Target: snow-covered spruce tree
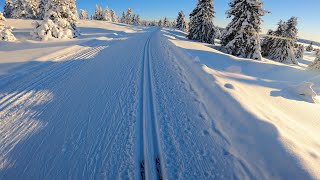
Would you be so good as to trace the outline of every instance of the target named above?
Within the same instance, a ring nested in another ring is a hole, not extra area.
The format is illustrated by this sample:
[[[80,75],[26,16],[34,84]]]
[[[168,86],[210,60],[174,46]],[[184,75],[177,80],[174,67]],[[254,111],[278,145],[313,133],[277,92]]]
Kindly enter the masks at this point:
[[[15,41],[16,39],[12,33],[12,28],[9,26],[4,26],[6,25],[2,24],[2,21],[6,21],[6,20],[2,13],[0,11],[0,40],[3,41]]]
[[[104,18],[104,14],[101,6],[100,8],[98,5],[96,5],[95,10],[93,17],[94,20],[103,20]]]
[[[12,14],[13,6],[13,4],[11,0],[6,0],[4,6],[4,14],[3,12],[4,17],[9,18],[11,18]]]
[[[313,49],[313,45],[312,41],[309,45],[309,46],[306,47],[306,51],[311,52],[312,52],[314,48]]]
[[[72,12],[73,16],[77,21],[78,17],[78,14],[76,4],[76,0],[65,0],[68,1],[70,11]]]
[[[20,18],[27,19],[33,19],[37,18],[38,7],[38,3],[37,0],[17,0],[13,3],[13,7],[11,17],[17,19],[22,19]]]
[[[136,14],[134,15],[133,16],[133,25],[139,25],[137,26],[141,25],[141,22],[140,15]]]
[[[84,20],[88,20],[88,15],[86,10],[80,9],[79,18],[80,19]]]
[[[48,0],[41,0],[39,1],[38,10],[38,19],[39,19],[43,20],[45,13],[45,7],[48,2]]]
[[[190,14],[189,17],[189,26],[187,38],[190,39],[195,39],[197,38],[195,34],[194,33],[194,32],[196,28],[196,18],[197,20],[196,16],[199,12],[200,11],[199,6],[201,0],[198,0],[198,2],[196,6]]]
[[[189,33],[187,37],[192,40],[198,40],[201,42],[210,43],[214,44],[214,40],[216,37],[216,29],[213,24],[214,11],[213,0],[200,0],[197,5],[196,7],[190,15],[190,22]]]
[[[128,8],[127,12],[125,16],[125,23],[130,25],[133,24],[133,12],[131,8]]]
[[[302,59],[304,55],[304,46],[300,44],[298,45],[297,43],[295,50],[295,55],[297,59]]]
[[[118,18],[114,10],[111,10],[110,13],[111,20],[112,22],[116,22],[117,23],[118,22]]]
[[[275,45],[274,44],[282,38],[284,37],[284,31],[286,30],[287,26],[285,22],[281,20],[280,21],[278,24],[278,26],[276,30],[277,31],[269,30],[264,38],[261,43],[262,55],[262,56],[267,57],[269,56],[271,49],[271,47],[275,47]]]
[[[103,20],[110,22],[111,22],[111,16],[108,6],[107,6],[104,11],[103,18]]]
[[[263,3],[259,0],[232,0],[228,5],[232,8],[227,11],[228,18],[233,17],[231,21],[222,34],[221,43],[224,47],[228,53],[236,56],[258,60],[262,59],[261,51],[260,38],[259,33],[261,30],[260,26],[262,22],[261,17],[269,12],[263,9]]]
[[[170,22],[168,18],[166,16],[163,21],[163,26],[166,27],[170,27]]]
[[[286,22],[280,22],[277,30],[271,34],[271,43],[270,47],[264,47],[264,49],[266,48],[265,52],[264,53],[268,58],[278,62],[289,64],[298,64],[298,62],[296,58],[296,52],[295,48],[297,40],[297,36],[298,32],[297,27],[297,19],[296,17],[292,17]]]
[[[122,17],[121,15],[120,21],[121,23],[125,23],[126,17],[126,16],[125,12],[122,12]]]
[[[158,21],[158,26],[161,27],[163,26],[163,23],[161,19]]]
[[[49,0],[47,5],[46,6],[46,11],[44,19],[41,23],[35,22],[34,24],[35,28],[33,32],[30,34],[32,35],[34,39],[42,40],[55,39],[53,38],[60,39],[71,39],[77,37],[79,34],[76,27],[77,15],[75,15],[73,10],[72,10],[70,5],[70,1],[62,0]]]
[[[172,28],[176,28],[177,24],[177,20],[175,19],[174,18],[170,25]]]
[[[178,16],[176,22],[176,28],[182,31],[186,31],[187,25],[186,19],[185,15],[183,11],[180,11],[178,14]]]
[[[316,70],[320,70],[320,55],[318,55],[313,63],[309,65],[309,68],[312,69]]]

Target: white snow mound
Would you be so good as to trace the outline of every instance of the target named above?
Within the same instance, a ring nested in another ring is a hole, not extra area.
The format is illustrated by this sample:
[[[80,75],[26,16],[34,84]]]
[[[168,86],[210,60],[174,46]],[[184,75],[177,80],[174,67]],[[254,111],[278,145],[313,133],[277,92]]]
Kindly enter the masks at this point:
[[[300,84],[292,87],[291,90],[294,93],[300,96],[305,100],[308,102],[315,103],[319,102],[319,98],[317,94],[313,88],[314,84],[310,82],[304,82]]]

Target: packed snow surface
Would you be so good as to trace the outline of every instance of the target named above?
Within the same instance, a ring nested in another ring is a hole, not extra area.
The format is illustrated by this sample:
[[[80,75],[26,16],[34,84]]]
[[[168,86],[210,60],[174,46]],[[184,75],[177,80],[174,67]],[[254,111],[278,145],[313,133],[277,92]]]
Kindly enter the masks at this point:
[[[139,27],[95,21],[80,21],[81,37],[71,40],[40,42],[32,40],[28,33],[31,29],[31,20],[8,20],[7,24],[16,28],[13,33],[17,38],[17,42],[0,42],[0,179],[140,179],[143,175],[147,179],[156,179],[160,177],[164,179],[320,179],[320,107],[318,103],[305,100],[306,96],[317,99],[320,91],[320,72],[306,70],[306,66],[312,62],[314,54],[310,53],[300,60],[300,66],[290,66],[268,60],[258,61],[238,58],[216,51],[214,46],[187,40],[183,32],[155,27]]]

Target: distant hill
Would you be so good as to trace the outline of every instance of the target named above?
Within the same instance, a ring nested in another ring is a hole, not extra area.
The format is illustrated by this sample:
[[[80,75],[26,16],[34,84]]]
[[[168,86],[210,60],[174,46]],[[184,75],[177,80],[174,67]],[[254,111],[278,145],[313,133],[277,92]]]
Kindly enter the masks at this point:
[[[310,44],[312,41],[313,45],[320,46],[320,42],[313,41],[304,39],[298,39],[298,42],[309,44]]]

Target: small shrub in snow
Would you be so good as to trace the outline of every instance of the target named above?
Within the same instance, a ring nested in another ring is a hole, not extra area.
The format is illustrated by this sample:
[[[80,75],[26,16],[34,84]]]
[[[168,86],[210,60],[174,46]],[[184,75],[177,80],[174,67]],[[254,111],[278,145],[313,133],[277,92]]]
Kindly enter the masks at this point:
[[[295,52],[296,52],[295,55],[296,53],[296,58],[300,59],[303,58],[304,52],[304,46],[300,44],[301,45],[297,45]]]
[[[12,28],[9,26],[5,26],[5,25],[1,23],[1,21],[6,21],[6,20],[2,13],[0,12],[0,40],[5,41],[15,41],[16,39],[14,35],[12,33]]]
[[[75,3],[75,2],[71,0],[67,1],[63,0],[49,0],[47,5],[46,8],[46,12],[44,20],[40,23],[38,22],[34,22],[35,29],[34,30],[31,34],[32,35],[34,39],[43,40],[47,40],[56,38],[59,39],[70,39],[74,38],[78,36],[78,32],[76,26],[77,16],[76,12],[72,7],[75,5],[70,5],[70,3]]]
[[[260,38],[259,33],[261,30],[260,26],[262,21],[260,18],[269,12],[263,9],[263,3],[259,0],[233,0],[228,4],[231,8],[227,13],[229,18],[234,17],[228,26],[227,26],[222,34],[221,43],[229,54],[245,58],[249,58],[258,60],[262,59],[261,51]]]
[[[312,52],[314,48],[313,47],[313,43],[309,43],[311,44],[308,46],[307,45],[306,51],[311,52]]]
[[[309,65],[309,68],[315,70],[320,70],[320,56],[319,54],[311,65]]]

